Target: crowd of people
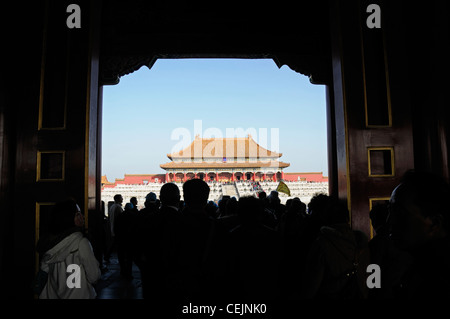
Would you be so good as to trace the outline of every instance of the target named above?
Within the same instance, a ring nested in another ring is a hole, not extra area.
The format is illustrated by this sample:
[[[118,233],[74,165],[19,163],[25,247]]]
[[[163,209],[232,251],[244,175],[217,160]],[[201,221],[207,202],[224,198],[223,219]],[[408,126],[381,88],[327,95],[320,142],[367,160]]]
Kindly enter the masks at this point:
[[[262,191],[262,188],[259,182],[257,180],[256,182],[252,181],[251,184],[252,190],[256,192]]]
[[[264,192],[259,193],[259,198],[251,197],[231,198],[226,196],[217,204],[208,201],[209,185],[198,178],[183,183],[184,201],[180,200],[179,186],[167,182],[161,188],[159,200],[153,192],[147,195],[144,208],[138,211],[135,197],[123,206],[123,197],[118,193],[114,198],[115,202],[108,211],[113,249],[117,250],[122,277],[132,279],[131,267],[134,262],[141,272],[144,299],[162,300],[244,300],[358,299],[433,297],[449,297],[450,270],[450,215],[448,201],[450,194],[448,183],[429,173],[409,172],[392,194],[389,205],[374,206],[369,215],[376,234],[370,240],[364,233],[351,228],[347,204],[325,194],[316,194],[307,205],[298,198],[290,199],[283,206],[275,190],[267,196]],[[377,264],[381,272],[380,283],[374,288],[368,284],[369,264]],[[105,252],[105,261],[110,257],[111,248]],[[98,278],[98,274],[86,276],[89,280]]]

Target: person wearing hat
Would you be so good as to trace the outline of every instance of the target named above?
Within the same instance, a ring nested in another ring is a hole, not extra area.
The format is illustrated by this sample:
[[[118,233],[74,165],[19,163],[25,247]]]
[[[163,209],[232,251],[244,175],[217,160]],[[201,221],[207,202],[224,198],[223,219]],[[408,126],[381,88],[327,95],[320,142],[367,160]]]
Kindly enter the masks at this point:
[[[89,241],[84,235],[84,217],[81,212],[80,208],[73,198],[57,203],[51,213],[48,233],[40,238],[36,248],[39,253],[41,258],[40,267],[41,271],[47,274],[47,279],[39,294],[39,299],[93,299],[97,296],[93,284],[100,278],[101,274],[99,264],[93,252],[92,247]],[[72,275],[67,269],[74,269]]]
[[[153,192],[151,192],[147,194],[145,198],[146,198],[146,202],[152,203],[156,202],[157,198],[156,194]]]
[[[139,211],[141,213],[144,215],[153,214],[157,213],[159,206],[159,202],[155,193],[153,192],[149,192],[145,197],[144,208]]]

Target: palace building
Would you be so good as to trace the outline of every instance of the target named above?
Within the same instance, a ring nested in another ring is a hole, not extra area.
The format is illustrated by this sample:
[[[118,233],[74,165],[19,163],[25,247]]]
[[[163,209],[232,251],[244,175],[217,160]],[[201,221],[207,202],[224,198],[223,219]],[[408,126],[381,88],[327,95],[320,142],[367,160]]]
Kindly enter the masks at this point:
[[[199,178],[209,182],[234,182],[238,181],[271,182],[276,182],[281,180],[289,182],[328,183],[328,176],[323,176],[323,172],[287,172],[283,170],[291,165],[279,160],[283,154],[268,150],[259,145],[250,135],[244,138],[201,138],[197,136],[185,149],[166,155],[172,161],[159,165],[167,172],[163,174],[125,174],[123,178],[117,178],[111,183],[104,174],[101,178],[101,189],[113,188],[119,185],[148,185],[172,182],[181,183],[193,178]]]
[[[101,178],[101,189],[114,188],[119,185],[153,185],[170,182],[181,183],[193,178],[199,178],[209,182],[233,182],[242,181],[265,182],[277,182],[281,180],[288,182],[327,183],[329,177],[323,176],[323,172],[287,172],[283,170],[291,165],[279,160],[283,154],[262,148],[250,135],[244,138],[201,138],[197,135],[189,146],[179,151],[166,155],[172,161],[159,165],[167,172],[163,174],[125,174],[123,178],[117,178],[111,183],[104,174]]]
[[[145,202],[145,196],[150,192],[154,192],[158,197],[162,183],[173,182],[180,188],[180,194],[183,195],[182,183],[193,178],[199,178],[207,181],[210,188],[209,200],[217,202],[225,195],[238,198],[245,196],[256,196],[261,191],[268,193],[276,189],[280,180],[285,181],[291,191],[291,195],[280,194],[280,198],[283,204],[290,198],[298,197],[307,204],[315,193],[328,193],[328,177],[323,176],[323,172],[312,172],[296,173],[283,171],[291,164],[280,161],[282,154],[274,151],[268,150],[261,146],[250,135],[244,138],[203,138],[196,136],[190,145],[179,151],[177,151],[166,155],[171,161],[159,166],[167,172],[163,174],[125,174],[123,178],[115,179],[115,182],[109,182],[106,176],[102,176],[101,192],[103,201],[107,203],[112,201],[114,195],[120,193],[127,200],[132,197],[136,197],[140,206]]]
[[[284,163],[279,160],[282,154],[264,148],[254,141],[251,134],[244,138],[202,138],[197,135],[190,145],[180,151],[166,155],[172,161],[159,165],[162,169],[166,170],[165,181],[170,182],[185,181],[194,178],[199,178],[208,181],[237,181],[241,180],[264,181],[276,181],[284,178],[284,174],[283,169],[289,167],[290,163]]]

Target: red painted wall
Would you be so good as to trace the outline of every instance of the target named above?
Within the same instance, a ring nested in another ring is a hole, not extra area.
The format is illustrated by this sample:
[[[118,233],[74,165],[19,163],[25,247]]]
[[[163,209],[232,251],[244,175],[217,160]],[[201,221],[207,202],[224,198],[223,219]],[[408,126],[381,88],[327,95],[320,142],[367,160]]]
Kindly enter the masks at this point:
[[[114,183],[108,184],[103,185],[104,188],[107,188],[114,187],[119,184],[138,185],[144,185],[144,181],[148,181],[149,183],[153,183],[157,182],[161,183],[165,182],[165,174],[144,174],[140,175],[134,174],[125,174],[123,179],[116,179]],[[158,178],[158,181],[154,180]]]
[[[103,188],[112,188],[119,184],[138,185],[143,185],[145,180],[151,183],[157,182],[154,180],[157,179],[159,183],[165,183],[165,174],[144,174],[140,175],[136,174],[125,174],[123,179],[116,179],[114,183],[108,184],[103,185]],[[289,181],[298,181],[298,179],[303,180],[310,182],[327,182],[329,177],[324,177],[322,172],[302,173],[288,173],[284,172],[284,180]],[[220,180],[228,179],[227,178],[226,174],[221,174],[219,177]],[[231,179],[231,173],[230,176]]]
[[[284,176],[284,180],[289,181],[297,181],[299,177],[301,181],[302,180],[304,179],[309,182],[328,182],[328,177],[324,177],[322,172],[304,173],[286,173],[285,171]]]

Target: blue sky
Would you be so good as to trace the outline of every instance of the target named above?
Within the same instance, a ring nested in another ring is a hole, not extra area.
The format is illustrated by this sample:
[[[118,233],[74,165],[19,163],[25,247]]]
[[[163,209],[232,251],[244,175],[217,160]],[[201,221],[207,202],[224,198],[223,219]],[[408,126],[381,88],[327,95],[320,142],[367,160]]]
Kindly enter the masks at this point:
[[[188,143],[187,138],[194,139],[194,125],[198,132],[200,122],[203,136],[212,130],[226,137],[226,130],[241,128],[244,136],[253,129],[257,134],[254,139],[264,147],[283,153],[281,160],[291,164],[284,172],[323,172],[327,177],[326,107],[325,86],[311,84],[306,76],[296,73],[286,66],[279,69],[271,59],[246,60],[242,59],[158,59],[150,70],[146,67],[141,67],[138,71],[122,77],[118,85],[104,87],[103,96],[102,175],[107,175],[109,181],[119,178],[123,178],[124,174],[140,174],[165,173],[158,165],[169,161],[166,155]],[[278,145],[271,140],[276,138]],[[185,136],[178,135],[181,131]]]

